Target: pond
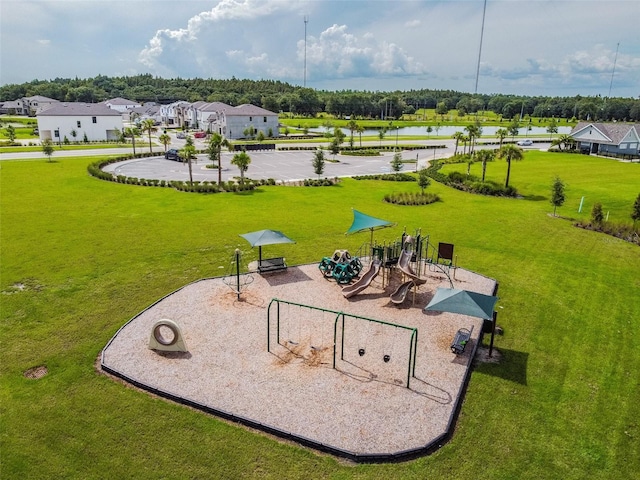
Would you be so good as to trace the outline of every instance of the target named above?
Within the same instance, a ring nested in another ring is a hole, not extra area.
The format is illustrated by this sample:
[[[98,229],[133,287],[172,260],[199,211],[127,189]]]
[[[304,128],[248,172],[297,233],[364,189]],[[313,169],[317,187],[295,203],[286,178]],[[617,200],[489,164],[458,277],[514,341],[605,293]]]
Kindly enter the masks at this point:
[[[466,133],[465,126],[443,126],[439,128],[437,134],[434,126],[432,133],[427,133],[425,125],[420,127],[401,127],[397,129],[397,136],[415,136],[452,137],[454,133],[459,132]],[[547,127],[530,127],[529,131],[524,125],[519,131],[519,135],[523,136],[530,135],[535,136],[544,135],[548,135]],[[482,129],[482,137],[488,137],[495,136],[496,131],[501,128],[507,129],[507,126],[484,126]],[[361,136],[373,136],[378,137],[380,129],[365,129]],[[327,130],[322,126],[317,128],[309,128],[309,132],[320,133],[324,134]],[[569,134],[572,128],[570,127],[558,127],[558,134]],[[389,139],[396,136],[396,129],[386,131],[385,139]],[[349,129],[341,128],[348,138],[351,134]],[[359,137],[359,133],[355,132],[354,137]]]

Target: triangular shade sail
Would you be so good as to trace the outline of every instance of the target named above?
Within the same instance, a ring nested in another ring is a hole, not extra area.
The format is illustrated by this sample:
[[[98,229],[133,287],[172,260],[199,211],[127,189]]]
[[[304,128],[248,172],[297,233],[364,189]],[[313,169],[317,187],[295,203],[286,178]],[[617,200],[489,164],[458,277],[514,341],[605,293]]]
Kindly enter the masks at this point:
[[[390,227],[396,224],[395,223],[384,220],[367,215],[354,209],[353,210],[354,218],[353,222],[351,226],[345,234],[350,234],[360,232],[366,230],[370,230],[371,232],[375,229]]]
[[[456,313],[486,319],[492,319],[494,307],[497,301],[497,297],[464,290],[449,288],[443,288],[439,287],[436,292],[433,298],[424,309],[428,311],[438,311]]]

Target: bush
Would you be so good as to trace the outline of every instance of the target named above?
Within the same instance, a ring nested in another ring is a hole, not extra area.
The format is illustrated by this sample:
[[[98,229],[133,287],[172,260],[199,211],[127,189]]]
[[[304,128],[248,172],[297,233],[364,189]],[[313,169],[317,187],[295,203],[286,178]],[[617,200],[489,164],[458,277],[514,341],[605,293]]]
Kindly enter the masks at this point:
[[[356,176],[352,177],[353,179],[358,180],[373,180],[396,181],[401,182],[416,181],[416,178],[411,174],[405,173],[401,173],[395,174],[376,174],[372,175]]]
[[[384,196],[384,201],[388,203],[403,205],[427,205],[439,201],[440,199],[437,194],[427,193],[413,193],[404,192],[398,193],[388,194]]]

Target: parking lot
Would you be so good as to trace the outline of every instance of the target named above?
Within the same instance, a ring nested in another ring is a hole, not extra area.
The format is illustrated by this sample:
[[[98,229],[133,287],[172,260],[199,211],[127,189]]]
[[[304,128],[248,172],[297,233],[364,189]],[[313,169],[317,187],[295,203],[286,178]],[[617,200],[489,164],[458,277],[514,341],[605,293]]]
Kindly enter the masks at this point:
[[[312,163],[314,151],[281,151],[250,152],[251,161],[245,177],[257,180],[270,178],[281,181],[293,181],[313,178],[317,178]],[[109,165],[103,169],[116,175],[149,179],[189,181],[188,164],[164,159],[164,157],[150,157],[139,159],[129,160]],[[394,153],[385,153],[374,157],[336,155],[336,163],[332,162],[333,156],[327,154],[323,177],[345,177],[371,174],[388,173],[392,171],[390,163]],[[193,181],[218,181],[218,169],[207,168],[211,163],[206,155],[198,155],[196,160],[192,162]],[[435,154],[429,150],[403,152],[403,160],[415,160],[418,155],[419,168],[425,167],[428,160],[445,155],[445,149]],[[222,152],[222,175],[224,182],[240,176],[238,168],[231,164],[233,153]],[[405,164],[404,171],[415,171],[415,164]]]

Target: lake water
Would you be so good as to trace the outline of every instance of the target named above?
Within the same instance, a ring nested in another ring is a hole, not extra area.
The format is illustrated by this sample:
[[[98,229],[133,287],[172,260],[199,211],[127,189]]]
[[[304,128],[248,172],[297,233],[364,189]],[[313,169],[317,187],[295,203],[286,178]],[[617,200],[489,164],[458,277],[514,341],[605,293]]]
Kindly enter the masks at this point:
[[[463,126],[445,126],[439,127],[437,134],[434,126],[432,133],[427,133],[425,125],[421,127],[401,127],[397,129],[397,136],[421,136],[430,135],[428,136],[450,137],[457,132],[466,133]],[[543,135],[548,135],[547,127],[532,127],[529,131],[524,125],[519,131],[519,136],[523,136],[530,135],[534,136]],[[484,126],[482,129],[482,137],[488,137],[495,136],[496,131],[501,128],[507,129],[507,126]],[[380,129],[365,129],[362,136],[373,136],[378,137]],[[309,128],[309,132],[320,133],[324,134],[327,131],[325,127]],[[558,134],[569,134],[572,128],[570,127],[558,127]],[[386,131],[385,139],[391,139],[396,136],[396,129]],[[345,128],[340,128],[349,138],[351,134],[349,130]],[[354,137],[358,138],[359,134],[354,131]]]

